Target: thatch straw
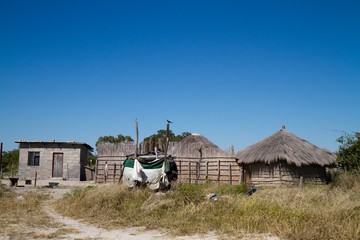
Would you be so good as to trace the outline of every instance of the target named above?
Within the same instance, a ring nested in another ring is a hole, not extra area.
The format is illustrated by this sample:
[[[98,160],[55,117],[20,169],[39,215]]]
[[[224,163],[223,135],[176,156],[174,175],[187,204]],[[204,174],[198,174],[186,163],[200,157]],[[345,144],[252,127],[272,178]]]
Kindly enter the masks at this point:
[[[269,164],[280,160],[284,160],[289,164],[293,164],[297,166],[308,165],[332,166],[336,165],[336,156],[327,149],[322,149],[306,141],[287,131],[284,126],[281,130],[266,138],[238,152],[235,156],[238,160],[238,163],[243,163],[248,164],[258,162],[263,162]]]
[[[169,146],[169,153],[178,157],[199,157],[200,153],[199,154],[200,147],[202,150],[202,156],[205,157],[225,157],[229,156],[229,154],[211,142],[206,138],[204,136],[195,133],[188,136],[180,142],[176,144],[173,144]]]

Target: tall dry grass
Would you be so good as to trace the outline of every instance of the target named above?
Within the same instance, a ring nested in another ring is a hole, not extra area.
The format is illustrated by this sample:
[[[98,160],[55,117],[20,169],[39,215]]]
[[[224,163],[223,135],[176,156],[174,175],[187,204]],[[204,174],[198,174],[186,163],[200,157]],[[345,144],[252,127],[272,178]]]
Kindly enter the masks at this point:
[[[49,197],[45,195],[35,194],[34,193],[22,194],[23,200],[18,200],[17,198],[19,195],[4,186],[0,182],[0,236],[11,236],[28,237],[32,237],[33,233],[33,229],[37,228],[56,227],[59,225],[55,224],[51,218],[45,214],[41,206],[42,202]]]
[[[112,228],[136,226],[145,226],[149,228],[163,229],[174,235],[200,234],[212,231],[230,236],[241,237],[245,232],[254,233],[270,233],[284,239],[306,240],[311,239],[360,239],[360,177],[343,175],[333,185],[321,186],[305,186],[302,191],[297,188],[266,188],[250,197],[239,194],[229,194],[216,201],[209,200],[204,196],[208,191],[223,192],[225,187],[210,186],[190,187],[162,195],[155,194],[149,190],[131,190],[119,185],[109,185],[93,188],[86,188],[73,193],[57,203],[57,207],[62,213],[77,218],[81,218],[104,228]],[[348,184],[350,180],[352,184]]]

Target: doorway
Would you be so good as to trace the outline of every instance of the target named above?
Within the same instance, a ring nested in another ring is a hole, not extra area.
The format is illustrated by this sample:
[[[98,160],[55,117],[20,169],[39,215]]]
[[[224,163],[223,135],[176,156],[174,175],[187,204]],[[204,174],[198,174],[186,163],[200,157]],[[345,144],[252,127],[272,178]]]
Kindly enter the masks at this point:
[[[63,153],[53,153],[53,162],[52,173],[52,177],[56,178],[59,177],[61,178],[63,173]]]

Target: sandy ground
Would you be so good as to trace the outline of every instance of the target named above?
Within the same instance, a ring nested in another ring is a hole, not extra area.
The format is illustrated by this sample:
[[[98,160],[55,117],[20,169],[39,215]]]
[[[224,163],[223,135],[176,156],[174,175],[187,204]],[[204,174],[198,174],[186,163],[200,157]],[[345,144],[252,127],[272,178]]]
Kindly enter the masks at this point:
[[[210,233],[206,235],[200,235],[180,237],[175,238],[166,236],[166,234],[162,232],[154,230],[150,231],[143,228],[130,228],[110,230],[99,228],[88,223],[84,223],[80,221],[63,216],[54,211],[52,206],[55,201],[78,187],[82,187],[96,185],[96,183],[88,181],[87,182],[54,180],[38,180],[36,189],[33,184],[31,185],[26,185],[21,181],[17,184],[24,187],[13,187],[14,191],[19,195],[29,192],[34,192],[51,195],[51,199],[44,202],[42,206],[46,214],[52,218],[56,222],[61,224],[63,229],[67,230],[61,235],[61,239],[119,239],[140,240],[147,239],[168,240],[172,239],[181,240],[199,239],[208,240],[218,239],[214,233]],[[255,239],[278,240],[278,238],[269,236],[259,235],[248,235],[243,239]],[[34,232],[47,235],[55,232],[59,229],[50,228],[46,229],[30,229]],[[55,182],[59,183],[59,187],[49,188],[45,186],[49,186],[49,182]],[[0,239],[24,239],[11,236],[0,236]],[[10,186],[10,182],[7,180],[2,180],[2,183]]]

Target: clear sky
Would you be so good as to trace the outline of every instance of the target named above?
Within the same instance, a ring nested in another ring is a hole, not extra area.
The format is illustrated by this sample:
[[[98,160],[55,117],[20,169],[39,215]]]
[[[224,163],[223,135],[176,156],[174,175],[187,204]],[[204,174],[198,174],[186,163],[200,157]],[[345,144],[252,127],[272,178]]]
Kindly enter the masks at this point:
[[[34,1],[0,0],[0,141],[4,143],[4,150],[11,150],[18,147],[14,142],[20,139],[50,141],[81,141],[94,146],[99,136],[123,134],[135,137],[135,117],[139,120],[140,140],[165,127],[167,118],[175,123],[170,128],[177,134],[186,131],[200,133],[223,149],[234,143],[236,152],[272,134],[285,125],[287,130],[320,147],[335,151],[338,146],[335,139],[341,135],[338,131],[360,131],[360,1],[188,1]]]

